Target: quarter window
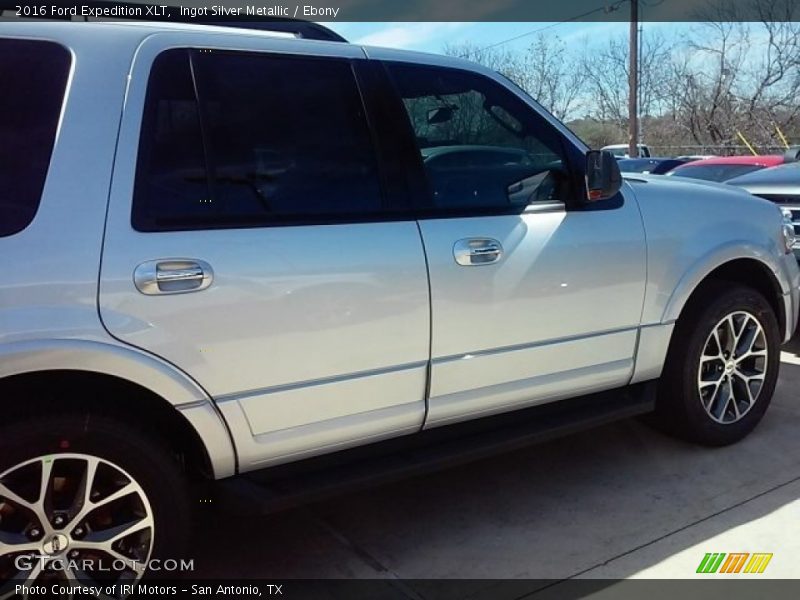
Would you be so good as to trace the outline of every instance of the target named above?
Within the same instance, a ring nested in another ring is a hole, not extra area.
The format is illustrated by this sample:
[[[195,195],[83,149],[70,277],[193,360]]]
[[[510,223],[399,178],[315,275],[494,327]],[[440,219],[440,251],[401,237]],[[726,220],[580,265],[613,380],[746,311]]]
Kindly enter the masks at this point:
[[[569,180],[560,134],[516,96],[489,78],[466,71],[388,62],[387,69],[401,98],[417,143],[430,191],[430,208],[447,211],[479,210],[520,211],[528,204],[563,199],[568,192]]]

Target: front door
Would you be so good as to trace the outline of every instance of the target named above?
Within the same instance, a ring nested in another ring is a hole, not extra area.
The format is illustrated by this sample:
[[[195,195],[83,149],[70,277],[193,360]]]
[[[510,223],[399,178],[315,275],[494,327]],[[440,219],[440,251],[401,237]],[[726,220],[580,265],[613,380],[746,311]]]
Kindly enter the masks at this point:
[[[631,378],[644,293],[646,257],[644,233],[635,199],[625,192],[593,210],[579,209],[574,200],[581,191],[581,176],[575,171],[583,154],[569,139],[500,78],[446,67],[409,65],[389,60],[384,62],[402,102],[416,143],[429,194],[421,201],[419,221],[429,265],[432,307],[432,375],[426,427],[624,385]]]

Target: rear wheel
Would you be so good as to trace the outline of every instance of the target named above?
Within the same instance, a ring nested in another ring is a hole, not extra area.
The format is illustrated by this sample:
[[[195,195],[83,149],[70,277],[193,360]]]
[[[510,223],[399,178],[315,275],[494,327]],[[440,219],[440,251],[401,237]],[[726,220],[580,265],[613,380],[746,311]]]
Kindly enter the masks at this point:
[[[3,426],[0,430],[0,596],[16,584],[41,585],[48,583],[68,582],[94,586],[137,582],[145,573],[150,559],[179,559],[190,518],[190,506],[184,477],[176,461],[156,439],[114,420],[91,416],[54,416]]]
[[[778,377],[780,334],[776,318],[770,305],[760,293],[748,287],[721,281],[712,281],[703,285],[676,325],[659,387],[656,412],[652,421],[660,428],[695,442],[708,445],[726,445],[740,440],[753,430],[764,414],[771,400]]]

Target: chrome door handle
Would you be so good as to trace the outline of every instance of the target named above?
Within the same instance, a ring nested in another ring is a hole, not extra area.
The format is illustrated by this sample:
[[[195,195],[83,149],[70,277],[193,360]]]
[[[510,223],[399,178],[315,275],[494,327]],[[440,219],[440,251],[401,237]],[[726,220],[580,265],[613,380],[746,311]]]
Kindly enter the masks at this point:
[[[157,268],[156,275],[156,280],[159,284],[180,281],[191,281],[202,280],[204,275],[203,269],[200,266],[192,268],[169,270],[164,271]]]
[[[490,264],[498,262],[503,257],[503,248],[499,241],[489,238],[469,238],[460,240],[456,242],[453,249],[454,257],[457,263],[462,266],[477,266]]]
[[[172,294],[203,290],[210,286],[213,280],[213,271],[207,262],[195,259],[161,259],[140,263],[134,271],[134,282],[137,289],[145,295],[155,295]]]

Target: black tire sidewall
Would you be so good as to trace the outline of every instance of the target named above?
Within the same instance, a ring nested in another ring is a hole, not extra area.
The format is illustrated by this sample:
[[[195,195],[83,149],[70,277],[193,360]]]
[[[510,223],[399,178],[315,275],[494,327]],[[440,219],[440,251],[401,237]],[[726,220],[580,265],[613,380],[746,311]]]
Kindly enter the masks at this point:
[[[92,415],[55,415],[20,422],[0,427],[0,473],[22,463],[41,456],[50,456],[57,459],[59,455],[75,453],[92,455],[108,461],[124,470],[142,487],[152,510],[154,522],[153,547],[151,558],[163,560],[184,558],[185,542],[191,522],[191,508],[186,481],[176,459],[155,439],[142,432],[111,419]],[[180,573],[166,573],[165,576],[178,577]]]
[[[674,361],[680,361],[680,366],[671,372],[679,372],[680,384],[669,386],[680,396],[671,400],[680,402],[683,425],[687,437],[697,442],[710,445],[726,445],[740,440],[753,430],[768,409],[777,381],[779,368],[780,334],[776,318],[771,307],[761,294],[750,288],[742,286],[713,287],[705,296],[705,308],[695,311],[693,319],[681,324],[684,329],[682,337],[685,342],[670,358]],[[715,421],[705,412],[697,386],[697,377],[700,366],[700,357],[712,329],[725,317],[735,311],[744,311],[755,317],[764,329],[768,352],[766,377],[755,403],[743,418],[734,423],[722,424]]]

